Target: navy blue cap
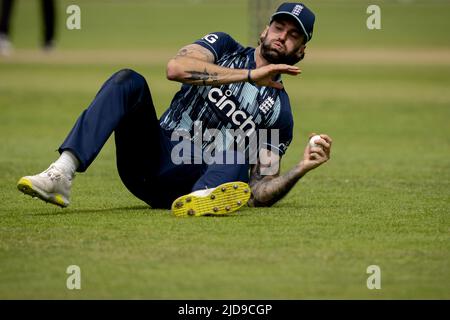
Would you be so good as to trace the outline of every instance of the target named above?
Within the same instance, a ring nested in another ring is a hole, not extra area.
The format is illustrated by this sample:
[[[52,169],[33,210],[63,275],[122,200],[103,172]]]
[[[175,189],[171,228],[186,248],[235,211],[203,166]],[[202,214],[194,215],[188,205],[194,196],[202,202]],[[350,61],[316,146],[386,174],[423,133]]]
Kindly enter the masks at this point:
[[[315,14],[302,3],[283,3],[278,7],[277,11],[273,14],[271,18],[270,23],[272,23],[275,17],[282,15],[288,15],[294,18],[298,22],[298,26],[299,30],[305,34],[306,38],[306,42],[310,41],[312,37],[315,19]]]

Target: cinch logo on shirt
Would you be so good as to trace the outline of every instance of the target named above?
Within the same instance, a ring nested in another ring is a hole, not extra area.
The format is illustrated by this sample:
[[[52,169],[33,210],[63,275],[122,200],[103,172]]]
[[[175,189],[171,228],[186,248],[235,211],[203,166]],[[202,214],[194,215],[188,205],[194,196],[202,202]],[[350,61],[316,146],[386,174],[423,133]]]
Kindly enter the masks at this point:
[[[212,88],[208,94],[208,99],[220,110],[225,112],[224,109],[229,108],[226,114],[227,117],[231,119],[232,123],[239,126],[239,130],[240,129],[245,132],[247,129],[246,135],[248,136],[252,134],[256,127],[254,122],[252,121],[253,117],[249,116],[247,119],[247,114],[240,110],[236,110],[236,104],[229,98],[232,94],[231,90],[226,90],[224,94],[220,88]]]

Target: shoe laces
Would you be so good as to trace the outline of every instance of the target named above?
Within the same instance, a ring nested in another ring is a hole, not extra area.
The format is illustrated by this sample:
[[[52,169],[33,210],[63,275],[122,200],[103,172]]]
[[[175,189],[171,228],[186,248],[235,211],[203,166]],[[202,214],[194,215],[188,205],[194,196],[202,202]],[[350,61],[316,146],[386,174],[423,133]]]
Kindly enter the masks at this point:
[[[60,179],[62,175],[61,171],[54,165],[52,164],[48,169],[44,171],[44,175],[45,173],[52,181]]]

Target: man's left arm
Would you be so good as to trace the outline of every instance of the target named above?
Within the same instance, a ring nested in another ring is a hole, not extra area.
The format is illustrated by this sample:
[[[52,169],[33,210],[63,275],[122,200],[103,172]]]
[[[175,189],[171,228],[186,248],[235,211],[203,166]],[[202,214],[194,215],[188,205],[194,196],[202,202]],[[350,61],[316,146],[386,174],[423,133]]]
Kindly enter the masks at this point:
[[[321,134],[321,139],[314,142],[322,147],[312,147],[308,144],[304,150],[303,159],[293,168],[283,175],[280,175],[280,168],[281,158],[270,151],[263,149],[260,155],[260,159],[256,165],[251,169],[250,186],[252,191],[252,195],[249,201],[249,206],[256,206],[266,207],[271,206],[283,198],[292,188],[307,172],[316,168],[330,159],[331,146],[332,142],[331,138],[325,134]],[[267,175],[263,174],[269,170],[275,170],[276,174]],[[311,134],[310,137],[316,134]]]

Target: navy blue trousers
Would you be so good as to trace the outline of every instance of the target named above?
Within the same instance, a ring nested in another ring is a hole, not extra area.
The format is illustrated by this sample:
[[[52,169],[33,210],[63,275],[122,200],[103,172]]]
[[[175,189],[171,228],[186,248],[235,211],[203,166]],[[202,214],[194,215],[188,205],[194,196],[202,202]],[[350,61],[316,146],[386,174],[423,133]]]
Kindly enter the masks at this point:
[[[117,168],[121,180],[131,193],[154,208],[170,208],[171,203],[178,197],[196,190],[215,187],[223,183],[233,181],[241,181],[248,182],[248,164],[187,164],[174,164],[171,159],[171,152],[173,148],[180,141],[171,141],[169,132],[161,128],[157,117],[148,85],[144,77],[132,70],[124,69],[111,76],[102,87],[90,105],[80,116],[58,151],[70,150],[79,160],[80,164],[77,172],[84,172],[94,160],[110,136],[114,132],[115,136]]]

